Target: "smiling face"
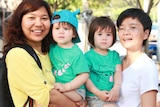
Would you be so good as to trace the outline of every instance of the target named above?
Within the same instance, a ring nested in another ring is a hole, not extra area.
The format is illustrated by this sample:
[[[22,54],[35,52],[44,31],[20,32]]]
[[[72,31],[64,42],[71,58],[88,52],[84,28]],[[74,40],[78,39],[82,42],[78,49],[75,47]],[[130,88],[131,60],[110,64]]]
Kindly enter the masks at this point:
[[[118,31],[118,35],[122,44],[124,47],[125,48],[128,50],[135,51],[140,50],[140,51],[142,50],[142,46],[143,40],[147,39],[149,34],[149,30],[145,30],[144,32],[144,29],[141,23],[135,18],[134,19],[130,17],[129,17],[125,19],[124,19],[119,27]]]
[[[39,8],[38,10],[31,12],[30,12],[26,14],[22,17],[22,23],[21,21],[22,30],[25,36],[28,43],[33,44],[41,44],[43,39],[45,38],[45,35],[46,37],[50,29],[50,20],[47,10],[43,7]]]

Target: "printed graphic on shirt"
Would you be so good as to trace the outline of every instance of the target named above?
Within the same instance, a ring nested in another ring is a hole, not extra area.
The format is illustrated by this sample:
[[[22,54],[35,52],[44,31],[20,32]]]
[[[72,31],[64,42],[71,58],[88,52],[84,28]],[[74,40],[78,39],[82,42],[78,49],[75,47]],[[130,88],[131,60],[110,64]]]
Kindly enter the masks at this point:
[[[64,64],[64,65],[61,69],[55,70],[54,71],[54,75],[57,76],[62,76],[71,65],[69,64],[71,63],[68,63]]]
[[[93,75],[90,76],[94,76],[92,77],[97,79],[94,79],[98,82],[102,82],[101,81],[109,83],[107,82],[113,82],[114,68],[113,66],[107,65],[98,65],[100,66],[96,69],[98,70],[93,70]]]

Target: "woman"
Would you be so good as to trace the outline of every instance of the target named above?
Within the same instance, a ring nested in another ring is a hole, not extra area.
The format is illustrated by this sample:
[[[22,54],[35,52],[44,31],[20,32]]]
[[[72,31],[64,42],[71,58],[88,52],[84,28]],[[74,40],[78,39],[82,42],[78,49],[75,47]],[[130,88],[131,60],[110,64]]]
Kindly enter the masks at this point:
[[[151,29],[152,25],[152,22],[149,16],[140,9],[132,8],[124,11],[120,14],[117,20],[118,34],[120,41],[124,48],[126,48],[127,52],[126,56],[124,58],[122,63],[123,65],[123,69],[122,73],[123,77],[123,80],[121,88],[121,94],[118,102],[118,106],[121,107],[156,107],[156,96],[158,89],[158,71],[153,61],[144,53],[142,49],[146,42],[150,34]]]
[[[39,68],[33,58],[23,49],[18,47],[14,48],[11,49],[8,53],[6,57],[6,62],[8,70],[8,79],[12,97],[14,104],[17,107],[23,107],[28,97],[28,96],[34,100],[34,106],[43,107],[47,107],[48,105],[54,107],[64,107],[64,102],[67,107],[76,107],[76,104],[70,100],[65,96],[56,90],[52,89],[54,88],[55,79],[51,71],[51,65],[50,60],[48,54],[50,43],[51,38],[50,31],[50,24],[51,14],[49,6],[44,0],[23,0],[17,8],[14,13],[10,21],[9,22],[7,32],[5,36],[5,40],[4,53],[12,46],[16,44],[20,44],[21,45],[26,44],[32,47],[36,52],[41,62],[42,66],[42,70]]]

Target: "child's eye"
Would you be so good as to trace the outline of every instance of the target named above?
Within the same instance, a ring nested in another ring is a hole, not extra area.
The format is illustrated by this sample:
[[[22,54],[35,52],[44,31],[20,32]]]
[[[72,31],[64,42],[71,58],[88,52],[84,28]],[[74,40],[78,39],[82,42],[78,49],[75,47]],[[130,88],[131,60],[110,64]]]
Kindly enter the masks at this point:
[[[103,34],[99,33],[97,34],[100,36]]]
[[[66,28],[63,29],[68,30],[70,29],[66,27]]]
[[[58,27],[53,27],[53,28],[58,30],[60,28]]]
[[[111,36],[111,33],[108,33],[107,36]]]

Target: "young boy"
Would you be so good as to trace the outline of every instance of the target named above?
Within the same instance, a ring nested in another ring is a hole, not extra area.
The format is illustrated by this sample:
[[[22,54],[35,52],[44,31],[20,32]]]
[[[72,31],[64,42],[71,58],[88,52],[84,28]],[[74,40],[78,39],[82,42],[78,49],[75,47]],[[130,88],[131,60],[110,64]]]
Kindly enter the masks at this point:
[[[78,30],[78,21],[76,17],[76,16],[80,11],[78,10],[74,12],[71,12],[67,10],[61,10],[63,11],[55,12],[54,11],[53,17],[51,21],[52,25],[52,36],[54,41],[55,42],[51,45],[49,54],[52,65],[52,71],[56,79],[56,83],[54,87],[56,89],[63,93],[72,100],[77,102],[85,99],[85,91],[84,84],[87,80],[89,75],[88,76],[89,69],[85,58],[82,52],[79,48],[75,43],[80,42],[80,41],[77,30]]]

